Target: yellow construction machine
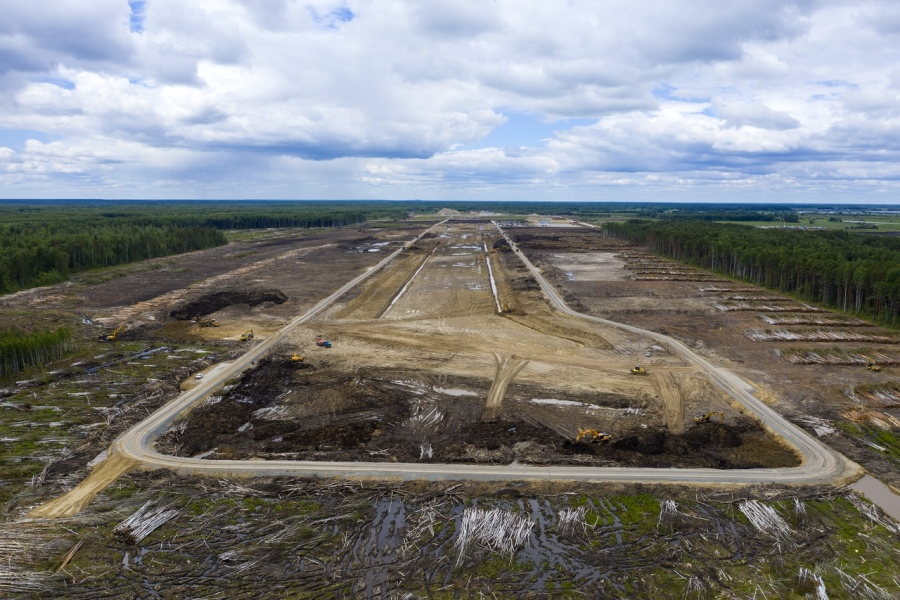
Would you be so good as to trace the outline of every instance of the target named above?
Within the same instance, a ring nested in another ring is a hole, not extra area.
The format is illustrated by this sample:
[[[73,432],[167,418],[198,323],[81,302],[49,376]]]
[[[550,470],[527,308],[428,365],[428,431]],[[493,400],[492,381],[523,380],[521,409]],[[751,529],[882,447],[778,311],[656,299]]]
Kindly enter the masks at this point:
[[[107,335],[101,335],[99,338],[100,341],[116,341],[119,333],[123,332],[125,330],[125,326],[126,325],[122,324],[114,330],[111,334]]]
[[[252,340],[254,336],[253,331],[252,329],[248,329],[248,330],[241,334],[240,337],[240,341],[245,341]]]
[[[501,307],[501,312],[504,313],[511,313],[515,310],[507,304],[502,304]]]
[[[631,373],[635,375],[644,375],[647,373],[645,368],[640,366],[636,366],[632,368]]]
[[[304,357],[299,355],[298,353],[294,352],[291,356],[290,360],[293,362],[297,362],[298,363],[303,361]]]
[[[866,365],[867,370],[875,372],[879,372],[882,370],[881,367],[876,364],[873,360],[869,360]]]
[[[695,416],[693,420],[697,423],[704,423],[709,421],[714,416],[719,416],[721,421],[724,421],[725,416],[725,412],[716,412],[712,411],[714,412],[709,412],[701,416]]]
[[[589,436],[591,437],[591,441],[595,443],[604,442],[611,439],[611,435],[607,433],[599,431],[595,429],[579,429],[579,431],[575,441],[579,443],[585,438]]]
[[[195,321],[201,328],[206,327],[219,327],[220,325],[218,321],[214,319],[209,318],[207,319],[196,319]]]

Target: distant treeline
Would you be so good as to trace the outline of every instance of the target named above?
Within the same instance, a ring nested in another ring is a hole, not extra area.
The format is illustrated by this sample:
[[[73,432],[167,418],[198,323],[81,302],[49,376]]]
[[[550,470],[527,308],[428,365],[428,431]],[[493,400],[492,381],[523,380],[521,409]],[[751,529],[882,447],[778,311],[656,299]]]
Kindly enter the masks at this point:
[[[681,211],[654,215],[664,220],[692,220],[715,221],[729,221],[746,222],[750,221],[795,223],[799,222],[799,215],[794,211],[750,211],[736,210],[734,211],[705,211],[687,212]]]
[[[65,326],[54,331],[42,331],[30,333],[24,333],[14,328],[0,333],[0,375],[5,375],[20,371],[29,366],[42,365],[61,358],[72,349],[72,331]]]
[[[756,228],[742,225],[690,221],[664,222],[630,221],[604,224],[604,231],[609,235],[645,245],[655,252],[745,281],[790,294],[807,301],[813,302],[897,327],[900,310],[900,239],[871,237],[840,231],[810,231]]]
[[[0,292],[5,293],[36,286],[47,285],[67,280],[70,274],[92,269],[181,253],[221,245],[226,242],[223,234],[211,227],[181,227],[173,226],[112,224],[99,222],[95,224],[71,223],[63,219],[46,223],[18,224],[0,224]]]
[[[65,281],[72,274],[92,269],[161,257],[223,245],[227,241],[221,230],[290,227],[333,227],[357,224],[372,218],[400,218],[408,214],[404,207],[373,203],[279,203],[275,202],[239,203],[165,202],[42,202],[32,203],[15,202],[0,204],[0,294]]]

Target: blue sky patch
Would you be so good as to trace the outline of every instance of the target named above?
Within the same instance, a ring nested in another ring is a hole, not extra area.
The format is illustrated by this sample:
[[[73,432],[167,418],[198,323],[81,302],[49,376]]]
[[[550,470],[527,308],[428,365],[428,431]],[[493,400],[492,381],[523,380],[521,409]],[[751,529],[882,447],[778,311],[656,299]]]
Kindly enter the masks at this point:
[[[141,33],[143,32],[143,24],[145,16],[146,6],[146,0],[128,0],[128,3],[131,10],[130,19],[130,32]]]
[[[463,150],[468,150],[488,148],[525,147],[536,147],[544,145],[544,140],[551,138],[555,132],[582,125],[589,125],[595,123],[596,119],[570,119],[552,122],[543,121],[527,113],[508,112],[503,114],[508,118],[506,122],[493,130],[483,139],[457,148]]]
[[[49,77],[41,77],[34,80],[39,83],[48,83],[67,90],[74,90],[76,86],[75,87],[75,83],[69,80],[61,78]]]
[[[694,103],[705,103],[710,101],[710,97],[698,98],[689,98],[681,97],[674,93],[679,88],[675,88],[667,84],[660,84],[652,90],[654,97],[664,100]]]
[[[0,129],[0,147],[5,147],[13,149],[17,152],[23,152],[25,144],[28,140],[36,140],[46,144],[58,138],[58,136],[54,136],[40,131],[20,129]]]
[[[340,24],[352,21],[357,16],[347,6],[342,6],[333,9],[327,13],[321,14],[313,7],[307,7],[315,23],[321,27],[327,29],[337,29]]]

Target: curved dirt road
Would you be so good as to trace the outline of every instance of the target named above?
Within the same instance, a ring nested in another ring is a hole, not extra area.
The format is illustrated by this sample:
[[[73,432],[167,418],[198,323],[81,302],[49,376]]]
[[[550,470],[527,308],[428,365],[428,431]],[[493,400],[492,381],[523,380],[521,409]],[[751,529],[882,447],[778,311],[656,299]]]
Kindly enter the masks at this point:
[[[218,387],[270,352],[294,327],[317,316],[342,295],[390,262],[402,250],[398,250],[318,303],[304,314],[294,319],[278,333],[256,345],[241,357],[197,387],[182,394],[118,438],[108,451],[118,468],[97,469],[80,485],[65,495],[32,511],[32,517],[52,517],[73,515],[120,474],[134,468],[148,469],[167,468],[182,474],[241,477],[284,475],[385,479],[468,480],[509,480],[614,481],[648,483],[667,482],[713,485],[724,484],[741,485],[776,482],[781,483],[825,484],[848,479],[860,472],[858,467],[810,437],[753,396],[748,385],[734,375],[709,363],[680,342],[663,335],[577,312],[569,308],[538,270],[520,251],[516,253],[536,279],[552,305],[565,314],[649,337],[666,344],[685,359],[707,373],[713,381],[801,454],[803,461],[800,467],[733,470],[613,467],[609,468],[552,466],[538,467],[525,465],[491,466],[460,464],[384,463],[296,461],[260,461],[208,460],[164,455],[151,448],[153,440]],[[446,222],[445,220],[422,233],[414,241]],[[515,251],[515,245],[498,226]]]
[[[754,469],[743,470],[738,473],[754,476],[757,471],[773,473],[769,481],[823,483],[842,478],[859,469],[856,465],[811,437],[751,394],[753,388],[731,372],[713,365],[692,351],[683,343],[668,336],[639,328],[574,311],[566,304],[533,263],[520,251],[502,228],[494,223],[516,254],[538,282],[544,294],[556,309],[570,316],[595,322],[647,337],[666,344],[687,361],[695,365],[707,374],[713,382],[755,415],[774,433],[782,438],[802,455],[803,464],[798,468]],[[691,476],[695,469],[678,470],[686,476],[684,481],[698,481]],[[734,481],[729,472],[722,472],[722,482]],[[752,481],[741,477],[739,481]]]

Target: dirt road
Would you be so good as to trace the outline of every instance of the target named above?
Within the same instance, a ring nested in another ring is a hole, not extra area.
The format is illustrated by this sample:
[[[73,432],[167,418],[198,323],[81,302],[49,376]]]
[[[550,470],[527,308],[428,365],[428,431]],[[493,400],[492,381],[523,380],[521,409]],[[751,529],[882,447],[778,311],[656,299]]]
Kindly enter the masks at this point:
[[[719,481],[729,482],[827,483],[861,474],[860,468],[829,448],[818,442],[752,395],[753,388],[729,371],[714,366],[674,338],[658,333],[580,313],[569,308],[556,291],[529,259],[519,251],[515,244],[497,224],[498,229],[538,282],[543,292],[552,305],[563,313],[634,333],[648,336],[667,345],[687,361],[694,364],[706,373],[714,383],[758,417],[768,428],[798,451],[803,456],[803,465],[794,468],[758,470],[751,469],[725,475]],[[706,474],[695,470],[684,469],[679,471],[682,482],[689,483],[708,481]]]
[[[316,321],[348,335],[348,345],[363,351],[366,344],[378,342],[383,345],[374,351],[383,365],[393,361],[409,363],[411,350],[421,362],[432,352],[446,373],[481,373],[495,380],[486,410],[489,416],[498,410],[507,386],[514,377],[539,382],[554,371],[570,386],[599,389],[626,385],[630,390],[652,389],[652,385],[620,374],[642,339],[653,339],[671,350],[668,358],[656,359],[660,368],[699,370],[801,454],[804,464],[793,468],[762,468],[738,470],[694,469],[599,468],[558,466],[439,464],[268,460],[264,461],[210,460],[165,455],[152,449],[152,443],[178,419],[224,384],[270,353],[279,344],[289,339],[307,322],[324,315],[341,296],[383,268],[402,251],[395,252],[367,272],[359,275],[279,331],[256,345],[227,368],[203,379],[203,384],[184,393],[117,439],[109,451],[116,465],[146,469],[167,468],[185,474],[241,477],[275,475],[345,477],[391,479],[430,479],[673,482],[713,485],[769,483],[830,483],[854,476],[857,467],[805,435],[753,396],[748,385],[732,374],[709,364],[678,341],[663,335],[572,311],[529,260],[521,252],[516,252],[552,306],[565,316],[565,337],[540,332],[561,318],[545,308],[531,320],[540,330],[497,315],[485,261],[490,259],[474,237],[488,235],[480,224],[476,233],[454,233],[441,222],[416,238],[417,243],[428,233],[441,231],[439,238],[449,238],[445,254],[434,255],[400,280],[405,293],[386,296],[392,308],[387,316],[381,307],[372,319],[342,325],[340,321]],[[84,483],[53,503],[52,510],[36,509],[31,516],[64,516],[76,512],[117,475],[118,469],[97,469]],[[494,359],[493,351],[484,345],[487,330],[494,344],[515,360]],[[586,322],[603,325],[603,338],[584,331]],[[402,344],[403,352],[392,353],[388,344]],[[343,344],[329,355],[340,361]],[[346,350],[345,361],[362,360]],[[501,289],[508,290],[510,282],[500,282]]]

